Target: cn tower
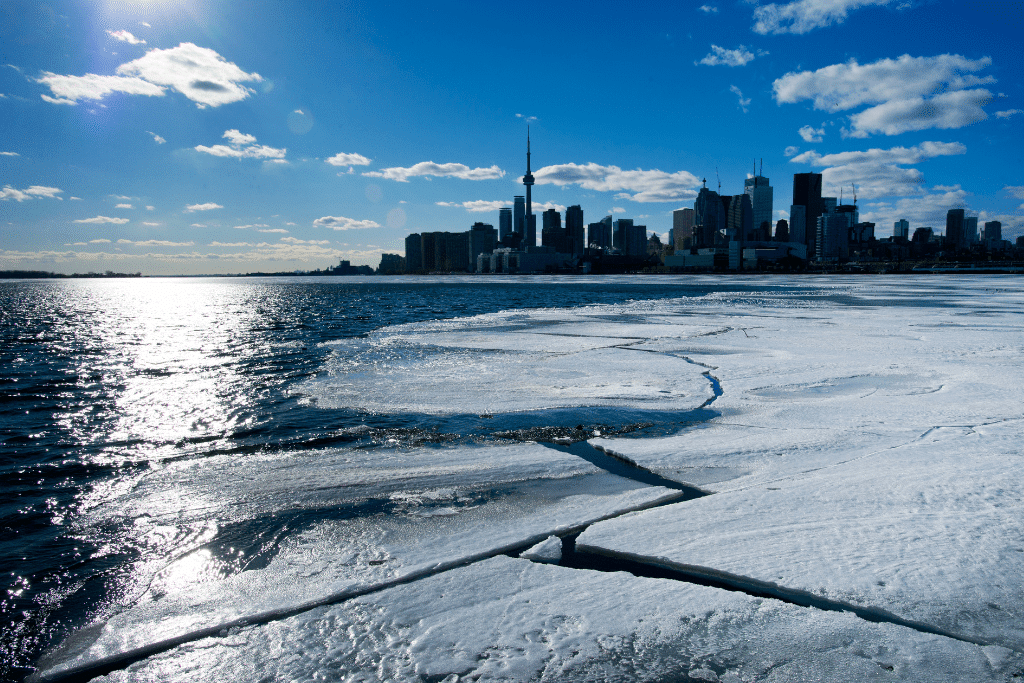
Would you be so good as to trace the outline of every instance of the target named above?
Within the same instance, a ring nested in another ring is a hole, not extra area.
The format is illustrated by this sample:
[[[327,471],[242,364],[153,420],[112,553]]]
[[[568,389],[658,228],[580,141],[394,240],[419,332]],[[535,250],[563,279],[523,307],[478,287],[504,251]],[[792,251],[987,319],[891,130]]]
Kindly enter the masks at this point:
[[[526,187],[526,214],[524,224],[524,231],[523,240],[527,246],[534,246],[536,243],[536,225],[533,219],[532,206],[531,189],[535,181],[534,177],[531,172],[530,153],[530,144],[529,125],[528,128],[527,165],[527,170],[522,182]]]

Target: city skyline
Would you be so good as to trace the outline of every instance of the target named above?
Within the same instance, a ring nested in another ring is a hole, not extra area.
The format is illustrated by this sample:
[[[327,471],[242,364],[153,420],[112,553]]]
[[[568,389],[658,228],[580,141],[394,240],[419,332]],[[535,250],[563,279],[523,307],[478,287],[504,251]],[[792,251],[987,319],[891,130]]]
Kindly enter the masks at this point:
[[[754,6],[743,2],[680,6],[658,3],[638,12],[623,7],[552,7],[532,21],[503,7],[378,7],[368,3],[298,11],[275,4],[256,14],[235,3],[119,6],[80,2],[4,4],[0,101],[4,133],[0,140],[0,269],[143,271],[152,274],[241,272],[322,268],[343,260],[376,266],[382,253],[404,252],[403,238],[412,232],[465,231],[477,220],[500,227],[499,208],[512,208],[512,227],[520,220],[513,197],[524,193],[521,152],[528,125],[539,150],[532,169],[534,213],[582,205],[589,224],[606,215],[634,219],[665,239],[675,210],[693,206],[703,178],[727,195],[744,194],[747,179],[764,173],[775,193],[772,223],[788,216],[794,173],[821,173],[824,196],[857,190],[861,220],[876,222],[878,237],[888,236],[899,219],[943,232],[947,210],[962,208],[979,223],[999,220],[1006,240],[1024,233],[1024,184],[1017,160],[1024,93],[1013,36],[1023,21],[1018,10],[997,4],[977,12],[957,5],[851,0],[804,1]],[[522,35],[536,56],[524,61],[520,40],[501,38]],[[542,42],[552,29],[561,37],[554,45]]]

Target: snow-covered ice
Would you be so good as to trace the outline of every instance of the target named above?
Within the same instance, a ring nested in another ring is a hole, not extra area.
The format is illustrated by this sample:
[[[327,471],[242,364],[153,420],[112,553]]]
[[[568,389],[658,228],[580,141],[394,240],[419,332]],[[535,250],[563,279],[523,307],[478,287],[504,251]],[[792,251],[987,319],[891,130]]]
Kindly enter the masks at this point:
[[[1021,662],[1019,656],[999,648],[984,648],[894,625],[867,622],[848,613],[813,610],[773,600],[667,580],[639,578],[627,574],[579,571],[503,556],[284,620],[190,643],[104,678],[110,682],[263,680],[514,681],[674,680],[739,681],[886,680],[1001,681]]]

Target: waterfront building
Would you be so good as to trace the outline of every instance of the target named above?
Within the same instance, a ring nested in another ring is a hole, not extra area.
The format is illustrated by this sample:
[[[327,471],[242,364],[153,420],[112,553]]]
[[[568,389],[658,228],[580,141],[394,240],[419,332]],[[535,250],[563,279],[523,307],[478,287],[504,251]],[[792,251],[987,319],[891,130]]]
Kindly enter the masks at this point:
[[[964,217],[963,242],[963,248],[968,249],[972,245],[978,243],[978,217]]]
[[[406,263],[405,268],[407,272],[416,272],[423,269],[422,248],[421,234],[414,233],[407,236],[405,240],[405,257]]]
[[[1001,221],[990,221],[985,223],[983,236],[986,246],[994,242],[998,243],[1002,241],[1001,230]]]
[[[807,245],[808,241],[806,235],[806,206],[802,205],[793,205],[790,207],[789,230],[789,241]]]
[[[726,217],[722,201],[718,193],[707,188],[705,178],[704,185],[699,192],[694,205],[694,220],[693,241],[692,247],[714,247],[719,230],[725,229]]]
[[[588,246],[592,248],[611,249],[612,243],[612,217],[608,216],[598,222],[589,224],[587,242]]]
[[[479,255],[492,253],[497,246],[498,233],[493,226],[480,222],[474,223],[467,235],[468,242],[467,247],[468,262],[466,265],[469,271],[473,271],[476,267]]]
[[[780,219],[776,224],[774,236],[774,241],[779,242],[789,242],[789,222],[785,219]]]

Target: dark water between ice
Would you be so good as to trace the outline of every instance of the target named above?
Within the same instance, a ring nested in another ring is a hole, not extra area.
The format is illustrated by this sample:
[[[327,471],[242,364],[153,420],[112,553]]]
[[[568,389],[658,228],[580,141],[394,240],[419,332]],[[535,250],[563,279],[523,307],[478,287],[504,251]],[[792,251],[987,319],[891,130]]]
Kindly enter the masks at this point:
[[[291,388],[321,371],[329,351],[322,343],[362,335],[387,325],[527,308],[570,308],[584,305],[695,296],[724,291],[765,290],[764,283],[670,278],[466,278],[317,278],[0,281],[0,588],[0,680],[20,679],[43,650],[89,620],[130,589],[133,566],[205,546],[213,550],[221,573],[264,567],[284,535],[317,517],[388,514],[387,503],[370,501],[359,506],[304,512],[305,518],[221,525],[213,539],[189,532],[141,539],[126,532],[131,520],[86,527],[75,524],[82,514],[130,487],[140,474],[169,460],[229,455],[240,459],[272,451],[305,451],[343,445],[372,449],[389,440],[410,445],[452,441],[572,436],[573,424],[561,424],[558,413],[531,415],[528,424],[508,415],[492,424],[473,416],[390,415],[321,408],[303,401]],[[672,415],[652,414],[642,424],[668,428]],[[616,424],[603,424],[609,430],[636,429],[635,414]]]

